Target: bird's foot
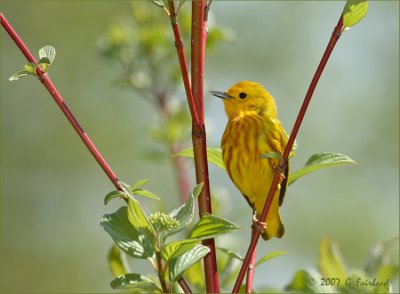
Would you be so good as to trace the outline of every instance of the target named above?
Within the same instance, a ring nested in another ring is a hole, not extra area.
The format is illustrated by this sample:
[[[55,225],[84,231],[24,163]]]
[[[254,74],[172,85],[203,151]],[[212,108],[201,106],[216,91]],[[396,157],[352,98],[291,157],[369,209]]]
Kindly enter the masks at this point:
[[[282,180],[286,179],[286,177],[284,173],[286,168],[285,167],[283,168],[278,164],[273,166],[273,171],[274,169],[275,174],[279,175],[281,181]]]
[[[261,221],[258,219],[257,218],[255,213],[253,214],[252,223],[252,228],[256,229],[261,234],[263,234],[266,230],[267,229],[267,225],[266,223]]]

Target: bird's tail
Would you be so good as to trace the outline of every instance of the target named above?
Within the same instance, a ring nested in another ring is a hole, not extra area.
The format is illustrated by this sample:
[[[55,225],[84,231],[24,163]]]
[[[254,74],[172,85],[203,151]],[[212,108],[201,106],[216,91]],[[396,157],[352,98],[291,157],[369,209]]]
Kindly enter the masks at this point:
[[[272,219],[267,218],[267,227],[266,231],[261,235],[264,240],[268,240],[273,237],[281,238],[284,235],[285,231],[280,215],[279,211],[276,215],[274,215]]]

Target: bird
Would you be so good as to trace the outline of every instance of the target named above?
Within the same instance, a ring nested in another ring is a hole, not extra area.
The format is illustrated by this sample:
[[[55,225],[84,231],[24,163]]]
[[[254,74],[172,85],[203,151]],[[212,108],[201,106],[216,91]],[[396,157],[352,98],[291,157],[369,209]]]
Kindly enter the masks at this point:
[[[239,82],[231,87],[225,92],[217,91],[210,91],[211,94],[222,99],[228,120],[221,142],[223,160],[229,177],[253,210],[253,223],[260,231],[263,239],[268,240],[273,237],[281,238],[285,231],[280,214],[279,209],[283,202],[286,191],[289,172],[289,163],[280,171],[280,161],[288,140],[288,136],[277,116],[277,108],[273,96],[259,83],[244,80]],[[275,173],[279,173],[279,183],[265,222],[259,221]],[[278,156],[261,156],[266,154],[278,154]]]

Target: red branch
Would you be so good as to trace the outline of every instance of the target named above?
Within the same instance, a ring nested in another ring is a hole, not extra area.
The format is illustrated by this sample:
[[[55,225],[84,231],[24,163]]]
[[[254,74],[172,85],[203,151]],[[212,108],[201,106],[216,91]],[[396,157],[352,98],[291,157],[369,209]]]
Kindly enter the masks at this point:
[[[64,101],[62,97],[59,93],[54,85],[46,73],[42,71],[40,67],[37,67],[36,71],[38,79],[41,81],[62,111],[82,140],[93,156],[106,174],[117,189],[122,191],[122,187],[120,186],[119,181],[116,175],[107,163],[95,146],[88,136],[84,131],[67,106]],[[28,61],[33,63],[37,63],[36,59],[31,53],[24,43],[6,19],[2,13],[0,13],[0,18],[1,24],[24,55]]]
[[[198,199],[199,207],[199,213],[201,218],[205,213],[212,213],[207,156],[206,147],[206,134],[204,122],[204,67],[205,49],[207,33],[206,8],[206,0],[192,1],[192,28],[191,35],[192,39],[191,48],[191,70],[192,92],[199,121],[197,124],[193,119],[192,141],[194,152],[194,157],[197,183],[204,182],[203,190]],[[211,251],[205,256],[204,261],[206,288],[208,293],[219,293],[219,287],[217,267],[215,245],[214,239],[207,239],[202,242],[204,246],[207,246]]]
[[[296,137],[313,94],[317,84],[337,41],[340,38],[343,24],[343,15],[341,15],[337,25],[334,30],[326,49],[322,57],[319,65],[315,73],[305,97],[294,125],[284,152],[282,157],[283,157],[279,166],[281,170],[284,170],[287,164],[288,158],[293,146]],[[253,228],[254,239],[252,238],[247,252],[234,287],[232,291],[234,293],[238,292],[251,259],[252,253],[255,249],[261,232]],[[262,213],[260,217],[260,221],[265,221],[266,217],[267,217],[272,200],[278,185],[280,176],[275,173]]]
[[[175,44],[176,48],[182,75],[183,82],[190,111],[193,122],[198,125],[200,123],[196,109],[197,109],[194,100],[189,78],[185,53],[184,50],[184,45],[181,36],[178,22],[174,4],[173,0],[169,0],[169,13],[171,24],[174,34],[175,40]]]
[[[256,246],[253,251],[251,256],[249,265],[247,270],[246,289],[246,293],[252,293],[253,284],[254,274],[255,263],[256,255]],[[253,240],[254,236],[254,231],[252,231],[252,235],[251,237]]]

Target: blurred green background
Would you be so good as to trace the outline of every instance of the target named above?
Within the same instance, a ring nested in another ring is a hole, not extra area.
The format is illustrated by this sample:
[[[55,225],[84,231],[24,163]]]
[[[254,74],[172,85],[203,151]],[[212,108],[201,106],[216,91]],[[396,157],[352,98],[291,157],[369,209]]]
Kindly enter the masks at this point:
[[[349,269],[363,266],[369,250],[374,244],[399,235],[399,2],[371,1],[367,17],[343,36],[338,43],[317,88],[298,138],[297,156],[292,160],[292,170],[299,169],[311,154],[327,151],[344,153],[358,162],[358,166],[346,166],[325,170],[304,178],[289,188],[282,211],[286,232],[285,238],[259,245],[259,255],[274,250],[284,250],[290,253],[272,261],[256,272],[256,283],[281,287],[290,281],[296,269],[315,266],[318,255],[318,244],[322,237],[328,236],[337,241],[341,248]],[[44,88],[32,76],[17,82],[9,82],[8,77],[19,70],[26,61],[3,29],[0,34],[1,158],[1,221],[0,292],[109,292],[111,278],[106,261],[106,254],[113,241],[98,224],[103,214],[114,212],[123,202],[113,201],[106,207],[102,199],[113,187],[72,129]],[[1,10],[34,54],[44,45],[53,45],[57,51],[55,62],[49,73],[54,83],[81,124],[120,178],[129,184],[146,177],[153,179],[147,188],[162,197],[168,210],[178,205],[177,188],[170,164],[158,164],[144,159],[145,151],[157,145],[144,130],[154,125],[158,115],[137,93],[112,85],[117,73],[99,55],[97,45],[100,35],[116,20],[130,15],[131,3],[124,1],[2,1]],[[281,120],[289,132],[318,63],[345,2],[331,2],[213,1],[210,22],[232,29],[235,41],[224,43],[207,55],[205,80],[207,90],[225,90],[239,80],[247,79],[261,82],[276,98]],[[224,172],[212,166],[210,172],[212,189],[217,193],[224,209],[218,213],[247,228],[251,215],[250,210]],[[206,119],[209,146],[219,146],[226,120],[221,101],[206,95]],[[244,253],[247,243],[242,232],[217,241],[219,245],[231,246]],[[398,253],[394,252],[392,257],[398,260]],[[148,9],[158,9],[150,3]]]

